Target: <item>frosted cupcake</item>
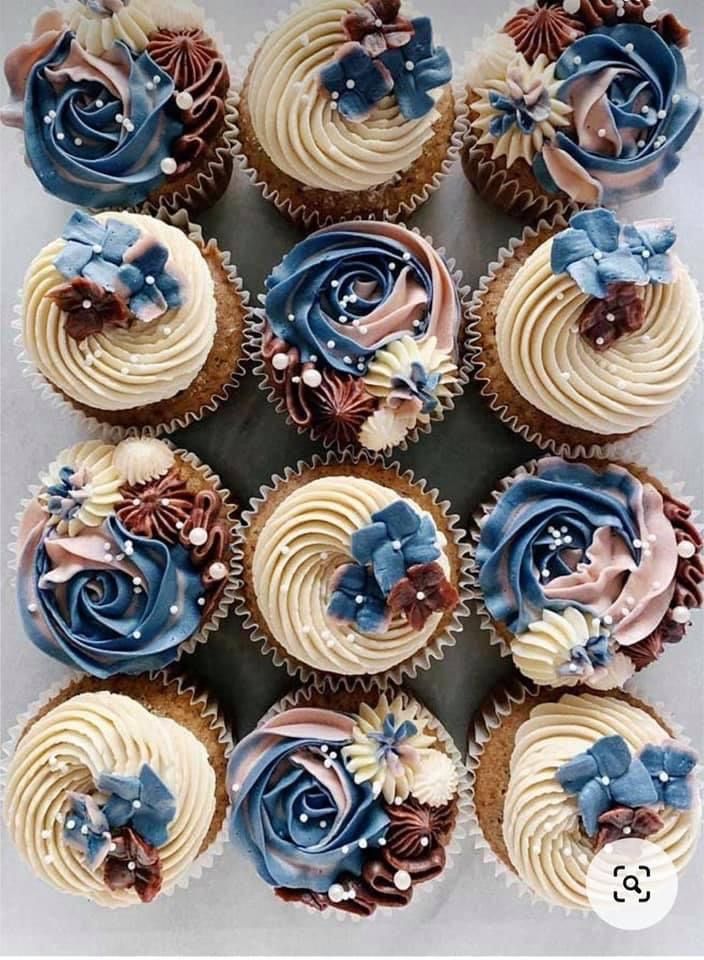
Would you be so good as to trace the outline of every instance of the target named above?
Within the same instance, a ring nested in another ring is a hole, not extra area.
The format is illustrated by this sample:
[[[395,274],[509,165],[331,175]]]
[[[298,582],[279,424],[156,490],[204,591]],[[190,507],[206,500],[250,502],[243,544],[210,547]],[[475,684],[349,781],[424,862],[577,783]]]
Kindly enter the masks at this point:
[[[621,223],[612,212],[600,208],[573,216],[566,230],[564,220],[525,235],[480,284],[474,296],[470,339],[475,351],[476,374],[484,395],[504,422],[539,445],[557,452],[592,451],[599,456],[603,445],[649,426],[677,405],[698,365],[704,328],[696,283],[675,253],[676,233],[672,221],[656,220]]]
[[[242,612],[256,640],[293,674],[300,673],[304,679],[314,671],[350,676],[378,674],[394,669],[394,677],[429,666],[431,657],[440,658],[442,645],[453,643],[452,633],[459,629],[458,615],[467,613],[460,596],[465,575],[464,552],[454,518],[448,515],[449,504],[437,502],[437,493],[378,463],[348,461],[342,464],[331,461],[301,466],[299,472],[286,471],[285,478],[274,477],[271,488],[263,488],[262,495],[243,516],[245,570]]]
[[[207,636],[224,616],[233,597],[236,567],[234,552],[235,534],[232,503],[216,477],[191,454],[175,450],[155,438],[129,438],[115,446],[98,440],[80,443],[60,453],[41,478],[42,485],[22,507],[16,544],[18,605],[26,635],[39,649],[66,664],[101,678],[123,673],[140,673],[164,667]]]
[[[503,481],[477,516],[475,560],[477,581],[486,623],[524,676],[544,687],[584,685],[603,690],[621,686],[636,672],[661,657],[669,644],[681,641],[689,626],[692,611],[704,604],[704,544],[690,505],[674,496],[665,485],[637,466],[614,463],[578,463],[547,457],[528,464]]]
[[[85,416],[116,428],[115,434],[142,427],[156,433],[173,430],[212,412],[235,384],[243,356],[247,298],[236,272],[214,241],[205,243],[198,229],[191,226],[183,215],[173,218],[183,229],[159,219],[127,213],[89,215],[78,211],[70,217],[61,237],[45,246],[30,265],[25,278],[20,313],[21,340],[26,359],[60,397]]]
[[[488,36],[470,59],[466,79],[471,128],[462,154],[465,172],[478,191],[490,201],[510,213],[532,220],[556,214],[576,205],[613,206],[659,189],[668,175],[679,165],[680,155],[701,117],[701,104],[688,73],[685,55],[691,33],[671,13],[661,14],[649,0],[537,0],[516,10],[499,31]]]
[[[35,875],[62,893],[84,897],[103,907],[126,907],[148,903],[197,877],[222,847],[227,809],[225,772],[232,741],[215,704],[180,682],[170,683],[121,678],[108,686],[87,678],[73,682],[23,719],[19,736],[11,746],[4,783],[4,818],[12,841]]]
[[[455,109],[451,85],[452,68],[446,49],[436,46],[429,17],[411,17],[398,0],[309,0],[295,8],[268,34],[252,57],[241,93],[239,119],[242,163],[252,179],[286,216],[315,226],[335,220],[368,215],[393,219],[423,203],[457,154],[459,134],[454,145]]]
[[[332,447],[386,451],[415,439],[450,408],[467,378],[461,366],[458,338],[463,327],[463,309],[458,288],[460,278],[426,239],[402,226],[369,222],[348,222],[322,229],[295,246],[268,277],[259,354],[263,362],[259,370],[279,410],[287,413],[289,422]]]
[[[59,8],[48,7],[36,19],[32,38],[11,52],[5,60],[5,73],[12,100],[0,113],[1,122],[23,130],[26,159],[44,188],[51,194],[71,204],[95,210],[145,206],[153,211],[163,204],[170,210],[186,209],[193,213],[211,206],[221,196],[231,179],[235,134],[235,102],[231,94],[229,69],[215,40],[204,31],[204,9],[189,0],[69,0]]]
[[[694,772],[698,757],[653,707],[623,693],[603,695],[587,692],[534,695],[525,691],[518,702],[498,695],[483,708],[470,749],[470,775],[473,780],[478,842],[485,851],[485,859],[495,859],[501,872],[541,901],[569,909],[590,911],[587,875],[596,853],[607,851],[621,840],[645,840],[664,851],[675,870],[681,873],[694,855],[700,830],[701,798]],[[648,847],[643,859],[658,863],[665,859]]]
[[[342,911],[358,917],[370,917],[377,909],[406,907],[415,895],[417,887],[441,875],[448,865],[465,789],[464,771],[457,750],[436,719],[407,693],[390,688],[385,691],[338,693],[329,688],[302,690],[269,712],[254,732],[242,740],[229,761],[227,781],[232,801],[230,836],[236,847],[250,859],[262,880],[285,902],[301,903],[315,911]]]

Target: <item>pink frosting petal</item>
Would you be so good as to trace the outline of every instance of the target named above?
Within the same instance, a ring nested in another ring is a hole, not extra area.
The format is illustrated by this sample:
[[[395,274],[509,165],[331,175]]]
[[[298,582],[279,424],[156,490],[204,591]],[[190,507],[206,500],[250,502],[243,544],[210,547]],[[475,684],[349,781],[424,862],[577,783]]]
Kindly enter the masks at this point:
[[[594,178],[572,157],[562,149],[548,143],[543,146],[542,155],[551,176],[558,187],[577,202],[593,205],[600,205],[603,195],[603,188],[600,182]],[[619,184],[623,181],[619,179]]]

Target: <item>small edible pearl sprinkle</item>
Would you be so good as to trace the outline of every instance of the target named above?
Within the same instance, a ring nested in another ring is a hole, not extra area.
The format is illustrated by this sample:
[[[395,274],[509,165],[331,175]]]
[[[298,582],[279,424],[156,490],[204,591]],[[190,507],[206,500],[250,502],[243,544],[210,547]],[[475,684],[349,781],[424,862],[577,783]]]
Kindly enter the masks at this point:
[[[392,541],[392,546],[395,551],[400,551],[402,547],[401,541],[397,540],[393,540],[395,541]]]
[[[161,82],[161,76],[157,75],[153,75],[153,81],[155,85],[159,85]]]
[[[66,822],[66,826],[68,830],[72,830],[75,829],[76,823],[75,819],[70,819]]]
[[[611,323],[615,322],[616,316],[612,313],[607,313],[606,317],[607,321]]]
[[[204,606],[206,601],[204,597],[199,597],[197,601],[197,604],[200,606]]]
[[[104,101],[101,99],[97,99],[95,102],[95,106],[99,109],[100,109],[104,107]]]
[[[208,530],[202,527],[195,527],[190,532],[188,536],[190,543],[195,546],[200,546],[206,543],[208,538]]]
[[[132,801],[132,805],[134,809],[140,809],[141,807],[141,801],[138,799],[136,799]]]
[[[659,119],[665,119],[667,115],[667,114],[666,110],[662,109],[658,111],[657,115]]]
[[[286,369],[289,364],[289,358],[287,354],[283,353],[279,353],[274,355],[272,359],[272,364],[275,369],[280,371]]]
[[[601,784],[607,787],[610,783],[610,778],[607,776],[602,776],[600,779]]]
[[[359,841],[359,847],[362,849],[366,849],[368,845],[368,842],[366,838],[361,838]]]
[[[334,340],[329,340],[326,345],[328,349],[334,349],[335,345],[336,345]]]
[[[302,377],[304,383],[311,388],[316,388],[320,386],[322,382],[322,374],[318,371],[311,368],[304,370]]]
[[[411,876],[406,870],[398,870],[394,875],[393,879],[394,885],[399,891],[405,891],[409,889],[411,885]]]
[[[566,13],[570,14],[574,14],[579,12],[581,3],[581,0],[563,0],[563,7]]]
[[[128,870],[133,871],[135,871],[136,867],[136,865],[134,861],[129,861],[127,865]]]
[[[672,618],[676,623],[683,624],[688,623],[690,616],[688,608],[685,606],[676,606],[672,612]]]
[[[550,571],[546,568],[541,571],[542,578],[549,578],[550,576]]]
[[[331,94],[332,99],[335,101],[339,99],[339,92],[335,91]]]
[[[89,829],[87,825],[84,824],[80,829],[81,834],[85,836],[89,833]]]
[[[650,107],[646,105],[644,105],[641,109],[641,113],[644,115],[648,115],[650,111]]]
[[[215,580],[219,580],[224,579],[227,575],[227,568],[223,562],[214,562],[208,569],[208,573],[211,578]]]
[[[679,556],[685,559],[688,559],[694,556],[696,552],[696,547],[691,541],[683,540],[678,545],[677,550]]]
[[[63,132],[59,132],[58,134],[57,132],[57,138],[59,141],[63,141],[65,139],[65,135]]]
[[[661,782],[665,783],[669,781],[669,776],[667,772],[666,771],[662,771],[658,774],[658,778]]]
[[[141,639],[142,633],[141,635],[141,631],[137,630],[136,629],[133,633],[133,637],[138,640]]]
[[[679,93],[675,93],[672,97],[672,101],[675,105],[681,101],[681,96]]]
[[[346,894],[344,888],[341,884],[335,883],[328,890],[328,899],[334,903],[340,903],[346,898]]]
[[[115,121],[119,124],[120,124],[125,120],[124,115],[118,112],[115,116]]]
[[[145,278],[145,283],[150,286],[155,284],[155,280],[154,276],[148,274]]]
[[[653,6],[644,8],[642,15],[643,19],[646,23],[652,23],[656,22],[659,16],[659,11]]]
[[[170,614],[175,615],[178,613],[178,606],[176,605],[171,605],[169,609]]]
[[[176,103],[180,110],[190,110],[194,103],[193,96],[187,91],[181,91],[176,97]]]
[[[622,831],[624,835],[630,835],[632,831],[632,828],[627,825],[623,827],[623,831]]]
[[[355,88],[355,82],[353,79],[349,79],[346,81],[346,85],[347,89],[351,90]]]
[[[414,70],[415,66],[413,62],[409,60],[405,62],[405,69],[410,72]]]
[[[613,618],[612,616],[607,614],[603,618],[604,625],[605,624],[610,626],[613,622]]]
[[[363,335],[367,334],[368,330],[368,327],[364,325],[360,327],[360,333]]]
[[[599,337],[596,339],[596,343],[599,347],[600,346],[604,345],[605,341],[603,337]]]
[[[123,124],[126,131],[129,132],[133,132],[135,128],[133,122],[128,119],[125,119]]]
[[[576,55],[573,59],[573,63],[576,65],[580,65],[582,62],[582,57],[578,55]]]
[[[147,90],[151,90],[150,91],[154,90],[155,86],[153,82],[152,81],[148,81],[145,85]]]
[[[604,138],[606,137],[607,132],[605,128],[599,128],[598,133],[599,137]]]
[[[49,839],[51,835],[51,831],[50,831],[46,829],[41,831],[41,837],[44,839]]]
[[[325,829],[327,826],[327,821],[323,820],[321,820],[319,826],[320,824],[321,829]]]
[[[603,255],[602,251],[598,250],[596,250],[593,255],[593,257],[595,261],[599,261],[603,259]]]
[[[636,548],[641,548],[642,546],[642,541],[637,538],[633,540],[633,546]]]
[[[175,159],[170,157],[165,157],[161,162],[161,169],[163,173],[167,175],[171,175],[175,173],[177,169],[178,165]]]
[[[358,605],[362,605],[364,602],[364,598],[362,595],[358,595],[355,597],[355,601]]]
[[[301,823],[305,823],[308,822],[308,815],[304,813],[303,813],[299,815],[299,819]]]
[[[43,119],[44,119],[44,123],[48,125],[51,124],[52,121],[50,116],[49,115],[45,115]]]
[[[422,591],[417,591],[416,595],[416,599],[420,601],[423,601],[426,597],[425,593]]]
[[[29,603],[27,607],[27,610],[31,613],[32,613],[36,612],[38,608],[36,603]]]
[[[642,140],[637,141],[637,145],[640,150],[644,149],[646,145],[646,141]]]

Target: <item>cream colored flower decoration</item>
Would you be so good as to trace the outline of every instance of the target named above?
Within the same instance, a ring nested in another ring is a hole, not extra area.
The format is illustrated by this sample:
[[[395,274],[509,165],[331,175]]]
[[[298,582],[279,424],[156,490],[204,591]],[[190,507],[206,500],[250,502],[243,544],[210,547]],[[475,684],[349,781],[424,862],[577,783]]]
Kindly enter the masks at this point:
[[[432,807],[442,806],[450,802],[457,792],[459,780],[458,773],[454,763],[448,755],[439,750],[430,749],[421,755],[418,767],[414,774],[414,781],[411,793],[419,802]]]
[[[401,415],[387,406],[378,410],[363,423],[359,433],[359,441],[362,447],[375,452],[381,452],[400,444],[418,420],[415,416]]]
[[[176,460],[170,448],[162,441],[155,438],[145,437],[133,437],[122,441],[115,449],[114,464],[117,469],[124,477],[127,483],[134,485],[157,479],[165,475],[171,468]]]
[[[201,27],[204,21],[202,9],[189,0],[107,0],[99,0],[92,6],[78,0],[74,0],[65,12],[68,28],[74,32],[79,43],[91,54],[99,56],[111,49],[116,41],[123,41],[138,53],[147,47],[150,35],[159,29],[180,30]]]
[[[376,353],[364,378],[366,389],[372,396],[382,399],[385,404],[401,414],[415,415],[419,421],[428,422],[430,411],[422,411],[423,395],[422,390],[427,380],[432,384],[425,399],[438,402],[450,395],[450,384],[456,380],[457,368],[451,356],[437,348],[437,339],[433,336],[419,342],[408,334],[391,342]],[[414,373],[420,369],[423,375],[417,386],[416,393],[398,385],[399,380],[414,382]]]
[[[114,461],[115,446],[96,440],[78,444],[61,452],[41,479],[46,488],[39,496],[40,502],[51,515],[50,524],[54,525],[60,535],[75,536],[86,527],[99,527],[113,511],[114,505],[121,501],[120,487],[125,483],[125,478],[116,467]]]

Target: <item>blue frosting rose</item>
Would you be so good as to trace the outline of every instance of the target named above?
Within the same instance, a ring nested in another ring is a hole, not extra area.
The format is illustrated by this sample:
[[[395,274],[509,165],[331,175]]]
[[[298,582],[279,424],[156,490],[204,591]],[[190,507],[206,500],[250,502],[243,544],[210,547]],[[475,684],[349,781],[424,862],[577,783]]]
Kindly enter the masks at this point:
[[[43,530],[27,543],[20,559],[21,574],[18,579],[18,598],[24,626],[30,639],[45,652],[68,665],[102,678],[121,673],[139,673],[163,667],[175,659],[179,645],[198,629],[202,613],[198,601],[203,592],[200,574],[184,547],[134,535],[112,515],[97,532],[71,537],[57,537]],[[108,544],[111,561],[96,560],[96,542]]]
[[[72,33],[66,31],[49,54],[35,64],[28,79],[24,108],[25,147],[28,159],[40,181],[50,193],[70,203],[93,208],[113,208],[140,204],[166,180],[161,161],[170,156],[173,143],[183,132],[183,124],[169,113],[168,105],[174,90],[173,79],[144,52],[136,56],[124,42],[117,41],[103,60],[89,55],[75,41]]]
[[[683,56],[675,44],[668,45],[655,30],[639,23],[598,28],[576,41],[562,55],[556,66],[556,77],[563,81],[558,93],[561,99],[575,106],[576,135],[560,132],[535,160],[535,172],[544,187],[552,192],[563,189],[580,202],[612,204],[658,189],[679,163],[678,154],[693,132],[701,113],[700,99],[687,85],[687,73]]]
[[[241,741],[232,756],[228,768],[228,787],[232,796],[231,838],[253,861],[260,876],[271,886],[311,890],[324,894],[341,874],[361,875],[365,848],[374,846],[385,834],[389,818],[368,783],[357,784],[343,763],[341,747],[352,740],[353,720],[343,715],[327,710],[300,707],[278,715]]]

